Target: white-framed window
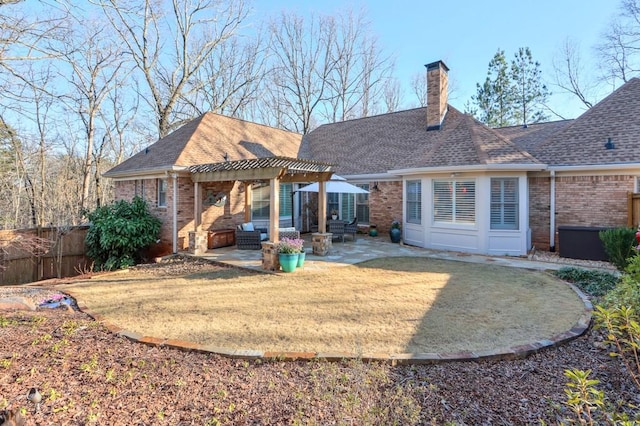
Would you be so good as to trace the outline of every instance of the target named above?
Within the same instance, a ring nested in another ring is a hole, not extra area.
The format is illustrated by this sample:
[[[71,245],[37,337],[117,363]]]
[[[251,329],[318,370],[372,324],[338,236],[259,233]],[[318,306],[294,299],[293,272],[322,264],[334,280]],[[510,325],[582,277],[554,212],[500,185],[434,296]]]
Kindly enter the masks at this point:
[[[515,230],[519,229],[519,206],[518,183],[518,178],[491,178],[491,190],[490,201],[491,205],[490,209],[490,221],[491,229],[502,229]]]
[[[167,192],[167,179],[158,179],[157,182],[157,206],[160,207],[166,207],[167,205],[167,198],[166,200]]]
[[[434,221],[442,223],[463,224],[475,224],[475,208],[476,204],[475,195],[475,180],[455,180],[435,180],[433,183],[433,205]]]
[[[270,215],[270,187],[268,184],[263,186],[254,186],[252,192],[252,220],[268,220]],[[280,184],[280,193],[279,197],[280,207],[280,217],[291,217],[293,209],[292,200],[292,184],[288,183]]]
[[[355,215],[358,219],[358,223],[368,224],[370,219],[369,218],[369,193],[363,194],[355,194],[356,210]],[[369,189],[369,184],[357,184],[357,186],[368,191]]]
[[[406,220],[408,223],[421,224],[422,215],[421,210],[422,205],[421,200],[421,180],[408,180],[406,183]]]

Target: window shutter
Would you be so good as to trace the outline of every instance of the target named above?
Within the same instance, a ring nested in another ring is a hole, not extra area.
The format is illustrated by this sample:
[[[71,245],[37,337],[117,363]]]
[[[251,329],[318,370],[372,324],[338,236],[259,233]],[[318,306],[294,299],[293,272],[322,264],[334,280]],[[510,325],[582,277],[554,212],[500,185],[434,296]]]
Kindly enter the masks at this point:
[[[422,204],[421,201],[421,181],[417,180],[407,181],[406,188],[406,214],[408,223],[413,223],[420,224],[422,216],[421,211]]]
[[[518,182],[518,178],[491,178],[491,211],[490,217],[492,229],[519,229],[519,207]]]
[[[453,222],[453,182],[447,181],[434,181],[434,220],[437,222]]]

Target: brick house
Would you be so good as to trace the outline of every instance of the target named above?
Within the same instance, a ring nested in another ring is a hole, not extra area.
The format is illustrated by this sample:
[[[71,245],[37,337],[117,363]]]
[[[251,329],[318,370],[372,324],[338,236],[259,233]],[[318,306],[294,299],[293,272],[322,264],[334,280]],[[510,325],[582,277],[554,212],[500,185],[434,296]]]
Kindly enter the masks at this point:
[[[362,224],[376,224],[382,232],[388,230],[392,220],[402,221],[404,242],[421,247],[500,255],[525,255],[533,245],[539,248],[556,247],[556,230],[560,225],[622,226],[627,224],[627,192],[638,191],[640,165],[640,79],[632,79],[577,119],[492,129],[447,104],[448,69],[442,61],[427,64],[427,107],[323,125],[304,136],[210,113],[201,116],[111,170],[105,176],[116,179],[116,198],[128,198],[140,192],[154,205],[154,212],[164,220],[162,239],[173,243],[174,251],[187,247],[185,236],[194,226],[194,191],[189,166],[233,160],[278,156],[295,157],[333,165],[332,171],[369,190],[368,197],[349,194],[327,194],[327,210],[338,210],[343,219],[357,216]],[[242,204],[243,185],[237,181],[209,183],[198,198],[202,200],[220,192],[230,195],[224,209],[209,207],[201,215],[203,229],[227,228],[246,220],[267,222],[268,184],[257,186],[252,199]],[[280,222],[303,230],[309,230],[308,206],[313,201],[296,192],[297,183],[280,186]]]

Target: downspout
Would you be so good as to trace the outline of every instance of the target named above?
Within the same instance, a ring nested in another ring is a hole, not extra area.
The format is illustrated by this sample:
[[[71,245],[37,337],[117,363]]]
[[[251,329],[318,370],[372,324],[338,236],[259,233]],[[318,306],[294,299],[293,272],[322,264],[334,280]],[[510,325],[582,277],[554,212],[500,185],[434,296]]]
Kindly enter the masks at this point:
[[[550,236],[549,234],[550,240],[550,252],[555,252],[555,182],[555,171],[551,170],[550,173]]]
[[[172,217],[173,215],[172,222],[173,228],[172,232],[173,236],[172,238],[173,242],[173,254],[177,254],[178,249],[177,248],[178,233],[177,210],[177,199],[178,195],[177,174],[173,172],[171,175],[173,179],[173,193],[172,202],[173,212]]]

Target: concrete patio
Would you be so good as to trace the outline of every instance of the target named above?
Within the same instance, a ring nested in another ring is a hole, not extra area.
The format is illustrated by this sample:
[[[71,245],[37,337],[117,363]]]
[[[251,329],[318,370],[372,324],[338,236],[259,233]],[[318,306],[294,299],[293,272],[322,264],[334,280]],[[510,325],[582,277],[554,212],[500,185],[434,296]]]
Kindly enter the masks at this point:
[[[302,237],[305,241],[306,260],[303,269],[308,270],[321,270],[349,265],[376,258],[404,256],[417,257],[428,257],[440,259],[507,266],[537,270],[557,270],[564,266],[575,265],[574,261],[560,259],[556,262],[539,261],[521,257],[487,256],[456,252],[425,249],[401,244],[392,244],[387,236],[370,237],[364,234],[358,235],[357,241],[346,240],[344,243],[338,240],[333,241],[331,250],[327,256],[319,256],[312,254],[311,245],[311,234],[303,234]],[[261,263],[262,250],[237,250],[235,246],[207,250],[205,254],[196,256],[202,258],[235,266],[264,272]]]

